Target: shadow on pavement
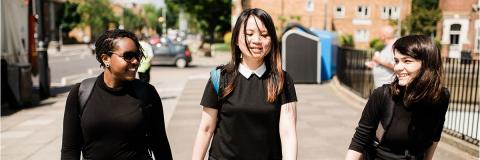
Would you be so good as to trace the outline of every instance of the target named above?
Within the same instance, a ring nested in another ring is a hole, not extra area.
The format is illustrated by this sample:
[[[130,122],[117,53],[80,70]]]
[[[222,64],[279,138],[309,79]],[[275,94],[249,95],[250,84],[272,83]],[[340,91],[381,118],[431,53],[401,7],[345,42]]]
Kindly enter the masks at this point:
[[[69,86],[51,87],[50,90],[51,97],[46,99],[40,99],[38,86],[34,86],[32,90],[32,99],[30,103],[23,104],[19,104],[15,102],[11,104],[7,103],[1,105],[1,116],[8,116],[14,114],[19,111],[23,109],[28,109],[51,105],[55,103],[56,103],[56,101],[48,100],[51,98],[59,95],[62,94],[69,92],[73,85],[67,85]]]

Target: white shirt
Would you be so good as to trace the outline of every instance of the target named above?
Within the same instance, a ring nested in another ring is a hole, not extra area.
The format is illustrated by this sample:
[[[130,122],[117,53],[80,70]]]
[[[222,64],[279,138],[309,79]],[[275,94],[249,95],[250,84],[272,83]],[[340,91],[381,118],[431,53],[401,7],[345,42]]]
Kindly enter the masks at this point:
[[[391,83],[394,79],[394,72],[389,69],[381,65],[377,65],[377,66],[373,68],[372,73],[373,73],[374,85],[375,88],[381,87],[383,84],[387,84]],[[387,43],[385,47],[382,50],[379,55],[381,58],[389,63],[393,64],[395,63],[394,59],[393,48],[393,42],[395,42],[396,41],[391,41],[391,43]]]
[[[239,70],[239,71],[245,78],[249,79],[251,76],[251,75],[255,74],[257,77],[261,77],[266,71],[266,67],[265,63],[261,63],[263,64],[258,68],[255,70],[253,70],[253,71],[248,68],[242,64],[240,62],[238,70]]]

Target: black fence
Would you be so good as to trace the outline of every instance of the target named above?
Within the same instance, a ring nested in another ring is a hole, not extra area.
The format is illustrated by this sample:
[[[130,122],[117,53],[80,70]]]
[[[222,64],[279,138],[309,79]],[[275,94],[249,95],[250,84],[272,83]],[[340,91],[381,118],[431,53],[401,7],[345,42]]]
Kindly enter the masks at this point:
[[[444,131],[449,134],[476,145],[479,146],[479,140],[480,104],[480,81],[479,76],[480,60],[462,59],[446,58],[443,60],[444,72],[444,83],[450,92],[450,101],[449,108],[447,113],[444,127]],[[371,59],[373,53],[369,51],[357,50],[349,48],[339,47],[338,53],[336,74],[340,83],[350,88],[352,92],[364,98],[368,98],[373,89],[373,79],[371,70],[366,67],[365,62]]]
[[[479,118],[480,111],[479,76],[480,60],[462,59],[457,59],[449,58],[444,60],[444,81],[446,86],[450,92],[450,102],[444,127],[446,132],[473,144],[479,145]]]
[[[374,53],[369,51],[352,49],[353,48],[338,47],[337,63],[336,74],[340,82],[344,85],[348,86],[351,90],[351,91],[355,93],[363,98],[367,98],[373,90],[373,79],[372,75],[371,70],[366,67],[365,62],[370,61]]]

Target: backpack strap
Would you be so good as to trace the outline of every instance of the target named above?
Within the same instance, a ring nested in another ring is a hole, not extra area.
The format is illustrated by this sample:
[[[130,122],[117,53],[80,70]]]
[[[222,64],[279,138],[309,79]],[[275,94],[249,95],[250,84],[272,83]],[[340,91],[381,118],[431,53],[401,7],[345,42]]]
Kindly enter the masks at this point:
[[[395,103],[393,100],[393,97],[391,96],[389,87],[385,87],[384,92],[385,106],[383,109],[379,125],[378,125],[376,133],[376,137],[380,143],[385,133],[388,129],[390,126],[391,122],[393,118]]]
[[[219,95],[220,89],[220,82],[221,72],[221,68],[217,67],[213,68],[210,72],[210,79],[211,81],[215,91],[217,95]]]
[[[86,103],[90,96],[96,81],[96,77],[91,77],[93,78],[84,79],[80,84],[78,92],[79,103],[80,111],[79,109],[80,116],[81,116],[85,107]]]

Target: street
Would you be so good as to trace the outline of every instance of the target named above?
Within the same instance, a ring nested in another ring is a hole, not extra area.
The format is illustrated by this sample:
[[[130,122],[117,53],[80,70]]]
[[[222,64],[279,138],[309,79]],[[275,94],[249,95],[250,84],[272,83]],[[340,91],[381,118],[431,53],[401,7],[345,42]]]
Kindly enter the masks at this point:
[[[305,160],[328,159],[343,159],[346,152],[363,107],[364,101],[349,95],[337,82],[333,80],[323,84],[296,84],[298,100],[298,120],[297,124],[299,151],[298,159]],[[229,54],[221,53],[210,58],[195,55],[191,67],[180,69],[173,66],[153,66],[151,72],[151,84],[154,85],[162,99],[164,110],[167,131],[174,158],[180,160],[190,159],[194,139],[200,119],[201,112],[200,99],[209,76],[210,69],[219,64],[227,62],[229,58]],[[43,101],[37,106],[21,110],[11,115],[1,117],[1,159],[16,160],[32,160],[59,159],[61,146],[63,115],[67,93],[66,91]],[[99,73],[87,73],[86,68],[99,66],[95,63],[87,64],[88,59],[95,59],[89,52],[83,49],[84,53],[65,55],[58,55],[59,59],[52,59],[52,75],[56,75],[55,81],[61,84],[61,79],[67,77],[76,77],[63,82],[68,86],[87,77],[94,76]],[[441,141],[438,148],[434,159],[444,160],[459,159],[475,159],[475,158]],[[54,67],[60,71],[66,71],[61,73],[53,73]],[[61,61],[68,58],[72,59],[71,63]],[[83,68],[71,68],[84,65],[89,67]],[[61,63],[61,66],[53,66],[54,63]],[[66,70],[75,70],[68,73]]]

